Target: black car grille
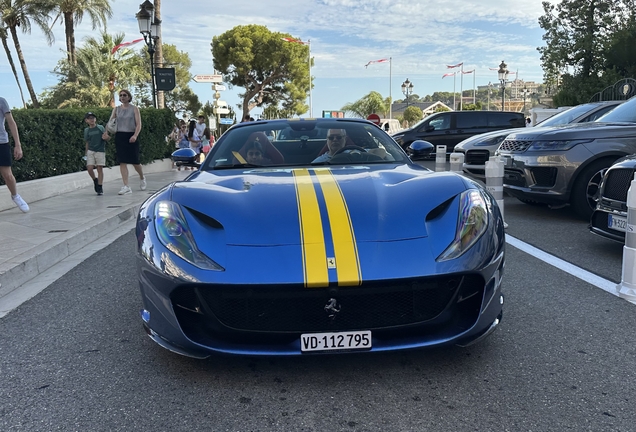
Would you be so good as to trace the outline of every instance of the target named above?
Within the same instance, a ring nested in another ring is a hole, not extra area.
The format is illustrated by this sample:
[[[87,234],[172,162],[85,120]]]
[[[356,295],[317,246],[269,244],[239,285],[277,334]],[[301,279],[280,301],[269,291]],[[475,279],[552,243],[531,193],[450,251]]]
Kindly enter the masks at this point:
[[[465,163],[475,165],[484,165],[489,160],[490,156],[490,152],[487,150],[469,150],[466,154],[465,159]]]
[[[557,168],[553,167],[535,167],[530,169],[534,180],[535,185],[541,187],[553,187],[556,182],[557,172]]]
[[[504,185],[523,187],[528,187],[524,176],[520,171],[504,169]]]
[[[248,334],[266,336],[281,336],[306,332],[392,329],[420,324],[438,320],[456,321],[458,314],[465,324],[474,323],[479,313],[484,289],[484,279],[477,275],[457,276],[368,283],[355,287],[305,288],[301,286],[184,286],[177,289],[171,297],[175,312],[184,333],[193,340],[200,340],[208,337],[221,338],[244,337]],[[335,299],[340,310],[331,318],[325,308],[331,299]],[[462,313],[455,313],[458,308],[464,308]]]
[[[634,177],[635,169],[617,168],[608,171],[604,180],[604,185],[603,198],[624,202],[626,202],[628,190]]]
[[[533,142],[530,140],[504,140],[499,147],[499,151],[516,152],[523,152],[527,150]]]

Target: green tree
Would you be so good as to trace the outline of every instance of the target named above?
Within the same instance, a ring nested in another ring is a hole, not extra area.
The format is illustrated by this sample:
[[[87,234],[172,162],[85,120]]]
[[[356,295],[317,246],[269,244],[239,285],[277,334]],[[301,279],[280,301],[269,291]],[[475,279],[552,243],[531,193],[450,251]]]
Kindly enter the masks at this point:
[[[49,14],[53,7],[52,3],[48,0],[0,0],[0,22],[2,26],[8,29],[12,37],[18,58],[31,99],[34,108],[38,108],[39,104],[28,70],[21,46],[18,37],[17,28],[20,27],[23,33],[30,34],[32,26],[31,21],[35,22],[42,30],[45,36],[47,42],[50,46],[54,39],[53,35],[48,26]]]
[[[211,46],[214,60],[214,68],[224,74],[224,81],[238,87],[244,88],[245,92],[241,94],[243,115],[247,115],[253,107],[275,104],[281,101],[294,107],[296,112],[307,113],[308,107],[303,105],[309,90],[308,47],[299,43],[284,42],[283,37],[291,38],[290,34],[272,32],[264,26],[256,25],[236,26],[236,27],[218,36],[213,37]]]
[[[367,118],[370,114],[375,113],[379,114],[382,117],[386,117],[389,110],[387,102],[387,99],[383,98],[380,93],[373,91],[355,102],[344,105],[341,109],[350,115],[356,117]]]
[[[403,119],[410,125],[421,120],[423,117],[423,113],[421,109],[419,107],[411,105],[405,109],[403,115]]]
[[[75,31],[75,27],[81,23],[85,14],[88,14],[91,20],[93,30],[102,25],[105,29],[107,19],[112,17],[112,10],[108,0],[52,0],[57,12],[53,25],[59,19],[61,19],[65,28],[65,33],[67,53],[67,59],[73,65],[77,64],[76,59]]]
[[[20,83],[18,74],[10,49],[8,45],[8,35],[5,27],[0,27],[0,39],[2,40],[2,44],[6,54],[9,63],[15,78],[21,97],[22,102],[24,107],[26,108],[26,104],[22,87]]]
[[[83,46],[77,49],[76,55],[77,65],[71,64],[67,58],[60,60],[54,71],[60,78],[59,83],[45,91],[43,95],[43,102],[47,107],[54,108],[78,107],[82,106],[115,107],[114,92],[116,87],[132,89],[137,87],[142,82],[148,82],[150,78],[146,62],[130,48],[121,48],[112,53],[114,47],[123,42],[125,35],[121,33],[113,35],[103,32],[99,38],[87,37]],[[134,102],[139,105],[139,100]]]

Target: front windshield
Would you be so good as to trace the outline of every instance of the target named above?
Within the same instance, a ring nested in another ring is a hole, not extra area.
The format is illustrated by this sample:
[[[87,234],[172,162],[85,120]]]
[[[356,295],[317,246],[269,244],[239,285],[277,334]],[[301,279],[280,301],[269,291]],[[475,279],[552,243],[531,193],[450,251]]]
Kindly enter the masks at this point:
[[[537,124],[536,126],[541,127],[556,126],[568,124],[572,122],[576,118],[582,115],[592,109],[593,105],[585,104],[569,108],[560,112]]]
[[[606,114],[598,118],[595,122],[629,122],[636,123],[636,97],[631,98]]]
[[[409,160],[401,148],[384,132],[374,125],[363,122],[347,120],[332,120],[320,121],[299,119],[301,120],[288,120],[260,121],[233,127],[224,134],[213,148],[202,166],[202,170],[225,169],[235,167],[288,167],[313,165],[360,164],[395,162],[405,163]]]

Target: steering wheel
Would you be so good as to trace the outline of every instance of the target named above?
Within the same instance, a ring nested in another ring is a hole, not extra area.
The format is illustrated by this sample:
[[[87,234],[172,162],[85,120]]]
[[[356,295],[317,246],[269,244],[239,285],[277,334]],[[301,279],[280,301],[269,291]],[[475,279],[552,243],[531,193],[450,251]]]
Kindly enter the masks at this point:
[[[367,152],[365,148],[355,145],[349,145],[340,149],[334,153],[331,159],[331,162],[337,161],[350,162],[361,162],[379,160],[383,160],[380,157]]]

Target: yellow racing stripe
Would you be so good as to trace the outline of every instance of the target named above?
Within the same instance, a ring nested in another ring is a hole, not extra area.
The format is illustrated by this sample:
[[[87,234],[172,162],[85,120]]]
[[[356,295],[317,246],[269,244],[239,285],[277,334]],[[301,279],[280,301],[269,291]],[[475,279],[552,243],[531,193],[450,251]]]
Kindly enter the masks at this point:
[[[329,281],[325,243],[318,201],[311,176],[307,169],[298,169],[293,171],[296,190],[297,203],[300,225],[301,244],[303,257],[303,269],[305,282],[305,286],[310,288],[319,287],[325,287],[329,285]]]
[[[334,248],[335,260],[335,265],[337,272],[338,286],[355,286],[361,284],[361,272],[358,253],[357,246],[349,212],[343,195],[340,187],[329,169],[316,169],[315,171],[322,189],[326,204]]]

